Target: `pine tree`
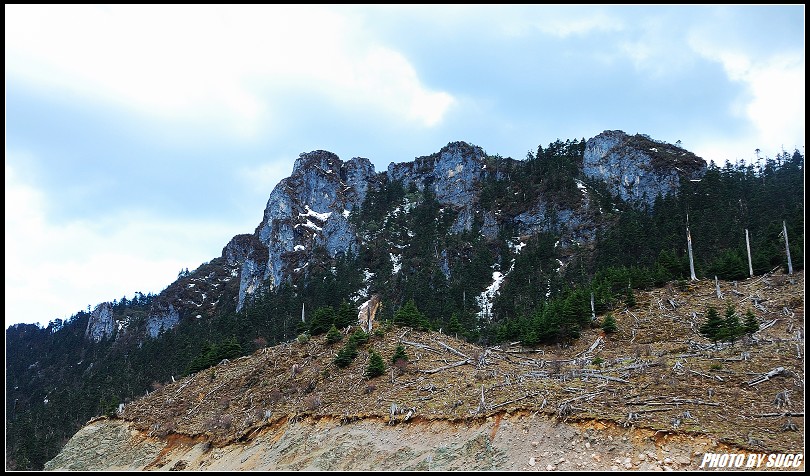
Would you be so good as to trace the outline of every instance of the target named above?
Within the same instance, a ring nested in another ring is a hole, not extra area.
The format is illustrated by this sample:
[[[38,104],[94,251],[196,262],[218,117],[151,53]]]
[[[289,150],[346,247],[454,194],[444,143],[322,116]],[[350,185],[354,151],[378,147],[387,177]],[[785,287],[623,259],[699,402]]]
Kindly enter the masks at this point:
[[[349,302],[344,299],[335,314],[334,324],[337,328],[342,329],[357,324],[358,318],[358,314],[357,310],[353,308]]]
[[[723,320],[720,316],[715,308],[710,306],[707,310],[707,321],[699,328],[700,334],[712,341],[715,345],[722,336],[724,324]]]
[[[334,325],[332,325],[326,335],[326,340],[328,344],[332,344],[338,342],[342,339],[342,335]]]
[[[399,344],[396,348],[391,360],[391,364],[396,364],[397,361],[400,360],[408,361],[409,359],[403,345]]]
[[[759,325],[753,312],[749,309],[746,313],[743,326],[745,334],[749,335],[749,336],[759,330]]]
[[[737,338],[745,332],[733,305],[729,305],[726,310],[725,319],[723,319],[723,323],[721,335],[722,339],[730,342],[734,344]]]
[[[399,325],[411,327],[417,329],[424,329],[428,328],[428,323],[426,317],[416,308],[415,300],[411,298],[398,310],[394,317],[394,323]]]
[[[383,360],[379,354],[375,351],[371,349],[369,362],[366,368],[365,372],[365,376],[369,379],[376,377],[385,373],[385,365]]]
[[[601,327],[604,332],[609,333],[615,333],[618,329],[616,321],[614,317],[610,312],[605,317]]]

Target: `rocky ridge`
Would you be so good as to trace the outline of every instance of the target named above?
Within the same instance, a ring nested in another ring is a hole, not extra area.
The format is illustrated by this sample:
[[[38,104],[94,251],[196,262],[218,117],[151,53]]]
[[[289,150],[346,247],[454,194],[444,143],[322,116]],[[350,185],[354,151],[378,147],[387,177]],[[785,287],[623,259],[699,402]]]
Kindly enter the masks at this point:
[[[480,147],[463,142],[451,142],[437,153],[402,163],[391,163],[385,172],[377,173],[369,159],[358,157],[344,162],[334,153],[321,150],[301,154],[295,162],[292,173],[274,188],[267,202],[262,219],[253,234],[236,235],[224,248],[221,255],[169,285],[152,304],[145,323],[130,326],[126,316],[109,314],[101,304],[91,316],[87,334],[88,340],[115,339],[134,333],[153,338],[186,320],[206,317],[224,306],[240,311],[257,292],[305,274],[321,249],[330,257],[357,252],[364,240],[349,218],[359,209],[370,190],[376,190],[385,183],[400,181],[406,189],[431,190],[439,203],[455,216],[449,232],[458,233],[471,230],[476,219],[481,223],[481,233],[488,239],[494,239],[505,225],[511,225],[522,236],[529,236],[548,229],[551,205],[539,196],[525,208],[511,215],[480,208],[481,184],[489,177],[503,178],[501,171],[486,167],[488,157]],[[707,170],[705,161],[682,148],[641,135],[631,136],[621,131],[606,131],[586,141],[582,170],[585,177],[604,182],[612,193],[634,206],[642,207],[651,205],[656,196],[675,193],[681,179],[697,179]],[[594,240],[602,211],[592,204],[587,185],[578,181],[582,196],[576,206],[552,210],[557,222],[566,224],[565,236],[561,236],[561,243],[587,243]],[[437,250],[437,254],[445,258],[442,269],[447,277],[453,272],[446,260],[449,250]]]

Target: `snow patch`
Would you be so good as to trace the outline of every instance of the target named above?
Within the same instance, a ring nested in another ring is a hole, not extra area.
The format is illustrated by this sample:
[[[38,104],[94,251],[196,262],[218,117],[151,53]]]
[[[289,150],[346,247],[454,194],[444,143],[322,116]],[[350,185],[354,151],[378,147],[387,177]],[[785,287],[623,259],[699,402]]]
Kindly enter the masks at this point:
[[[342,213],[341,213],[343,217],[348,218],[351,212],[348,210],[344,209]]]
[[[521,251],[526,245],[526,243],[521,242],[519,238],[517,238],[517,242],[507,242],[507,244],[512,251],[518,255]]]
[[[478,296],[475,298],[481,309],[479,316],[489,318],[491,314],[494,299],[498,295],[500,286],[505,276],[504,274],[499,271],[493,271],[492,278],[493,282]]]
[[[322,222],[324,222],[331,216],[332,212],[319,213],[313,210],[307,205],[305,205],[306,213],[299,213],[299,217],[312,217]]]
[[[303,251],[305,250],[305,246],[301,245],[295,245],[294,247],[294,251]]]
[[[297,228],[300,226],[312,230],[310,231],[318,232],[322,231],[322,227],[320,227],[309,221],[304,222],[306,223],[300,224],[296,224],[293,228]]]
[[[391,259],[392,265],[392,273],[398,273],[401,269],[401,257],[400,255],[396,255],[392,253],[389,253]]]

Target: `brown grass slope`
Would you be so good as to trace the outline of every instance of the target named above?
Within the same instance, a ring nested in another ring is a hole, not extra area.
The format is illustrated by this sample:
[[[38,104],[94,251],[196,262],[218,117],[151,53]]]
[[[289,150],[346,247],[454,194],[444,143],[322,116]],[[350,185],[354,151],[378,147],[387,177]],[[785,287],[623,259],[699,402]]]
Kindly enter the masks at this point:
[[[119,416],[152,436],[201,438],[218,445],[248,440],[280,424],[309,417],[351,422],[360,420],[391,424],[391,408],[413,409],[410,421],[469,421],[508,413],[543,414],[570,422],[594,422],[670,436],[689,435],[712,438],[742,450],[754,452],[796,452],[804,447],[804,271],[788,276],[774,273],[735,283],[719,282],[722,298],[718,298],[714,281],[702,280],[677,290],[673,285],[636,294],[637,305],[632,309],[614,309],[619,331],[605,336],[599,329],[587,330],[571,347],[551,346],[527,349],[514,346],[480,347],[437,332],[424,332],[396,327],[377,330],[359,350],[357,359],[344,370],[332,363],[343,342],[329,345],[323,336],[268,348],[170,383],[127,406]],[[697,331],[710,304],[722,314],[731,303],[742,317],[750,308],[762,324],[776,323],[735,344],[714,348]],[[369,380],[364,375],[372,348],[386,360],[386,374]],[[404,369],[391,365],[390,359],[399,343],[403,344],[411,361]],[[748,383],[779,366],[785,371],[758,384]],[[408,413],[397,413],[395,423],[402,425]],[[601,336],[602,342],[588,351]]]

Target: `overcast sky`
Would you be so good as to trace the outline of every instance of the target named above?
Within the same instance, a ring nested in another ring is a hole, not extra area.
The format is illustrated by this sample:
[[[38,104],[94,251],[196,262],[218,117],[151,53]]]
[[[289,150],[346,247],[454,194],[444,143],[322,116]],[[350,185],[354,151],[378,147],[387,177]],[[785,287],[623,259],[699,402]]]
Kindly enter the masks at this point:
[[[193,269],[217,256],[233,235],[255,231],[273,187],[290,173],[299,153],[325,148],[345,160],[360,156],[369,158],[378,170],[436,152],[450,141],[465,140],[491,153],[523,160],[528,151],[557,140],[590,138],[606,130],[620,130],[682,145],[708,161],[754,161],[756,148],[771,158],[782,150],[804,152],[805,111],[804,6],[421,6],[5,6],[6,159],[5,164],[6,325],[66,318],[100,302],[165,289],[183,268]]]

